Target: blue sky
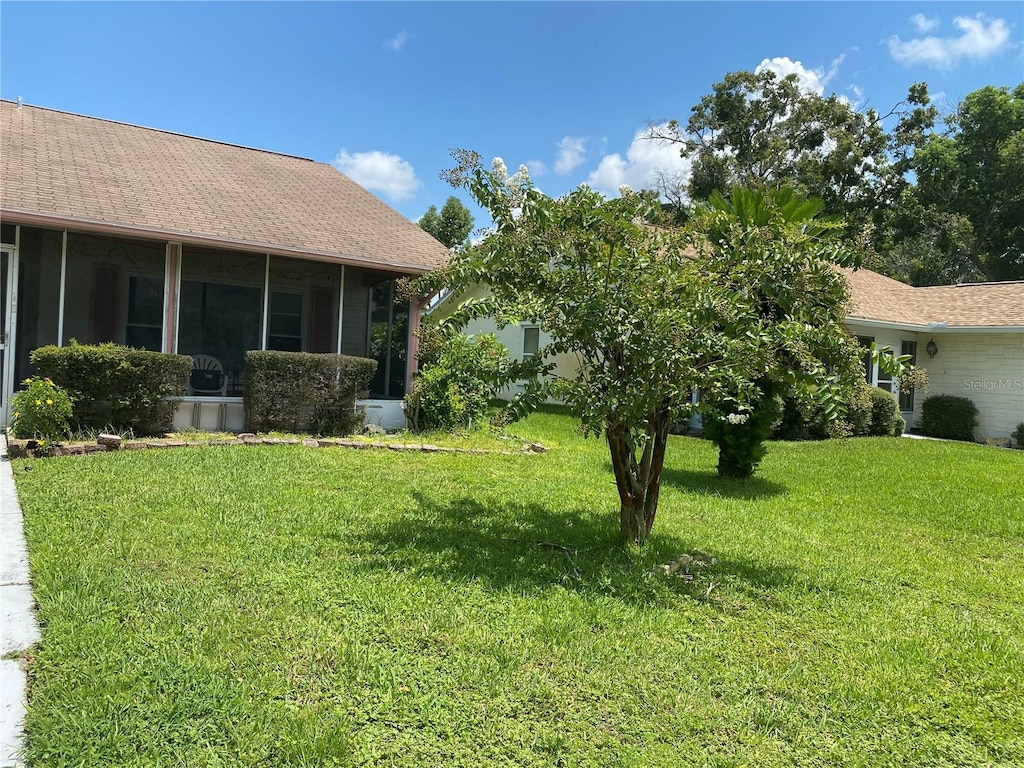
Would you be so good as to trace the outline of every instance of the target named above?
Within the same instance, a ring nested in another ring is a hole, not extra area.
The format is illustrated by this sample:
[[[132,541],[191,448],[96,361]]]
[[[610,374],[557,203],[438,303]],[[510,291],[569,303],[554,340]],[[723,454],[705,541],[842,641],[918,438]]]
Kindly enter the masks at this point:
[[[1024,80],[1024,4],[1019,2],[693,3],[29,3],[0,2],[0,92],[5,99],[174,131],[331,162],[413,220],[453,192],[437,176],[450,162],[449,147],[475,148],[486,159],[501,155],[511,170],[526,162],[538,187],[558,195],[584,182],[613,195],[621,183],[642,188],[654,171],[686,172],[675,149],[634,139],[648,122],[687,118],[691,107],[728,72],[765,66],[799,73],[807,88],[843,94],[858,104],[888,111],[914,82],[924,81],[949,104],[985,84],[1014,86]]]

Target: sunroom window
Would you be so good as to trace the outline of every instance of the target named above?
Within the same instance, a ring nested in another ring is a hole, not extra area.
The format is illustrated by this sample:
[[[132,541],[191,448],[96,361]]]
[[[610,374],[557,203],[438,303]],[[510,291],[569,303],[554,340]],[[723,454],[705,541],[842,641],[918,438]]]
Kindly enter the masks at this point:
[[[242,396],[245,351],[261,349],[261,330],[266,261],[265,255],[216,253],[186,248],[183,253],[179,310],[178,353],[201,357],[206,368],[224,373],[221,386],[210,388],[229,396]]]

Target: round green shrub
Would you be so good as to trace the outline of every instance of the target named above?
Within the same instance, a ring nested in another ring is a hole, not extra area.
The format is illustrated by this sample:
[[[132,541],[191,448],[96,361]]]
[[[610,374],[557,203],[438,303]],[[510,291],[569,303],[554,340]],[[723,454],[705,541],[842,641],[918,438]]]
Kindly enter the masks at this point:
[[[844,398],[844,414],[837,422],[830,422],[821,406],[803,402],[791,396],[784,398],[782,415],[772,435],[773,440],[818,440],[841,436],[901,436],[905,430],[907,424],[900,414],[897,399],[886,390],[874,387],[864,382],[854,387]]]
[[[965,441],[974,441],[974,429],[977,425],[977,408],[971,400],[965,397],[950,395],[934,395],[924,400],[922,407],[921,429],[925,435],[940,438]]]
[[[15,394],[12,400],[12,431],[16,437],[55,440],[67,436],[73,409],[72,401],[68,394],[48,378],[34,377],[23,381],[27,388]]]
[[[405,397],[406,414],[413,431],[443,430],[448,431],[470,428],[484,417],[491,399],[495,394],[494,384],[507,358],[507,350],[491,335],[468,337],[461,334],[454,334],[439,340],[435,340],[436,348],[428,358],[415,381],[411,393]]]
[[[895,429],[897,425],[897,419],[903,421],[899,412],[898,401],[890,392],[873,386],[870,393],[871,409],[869,436],[896,436]],[[901,430],[898,434],[903,434]]]

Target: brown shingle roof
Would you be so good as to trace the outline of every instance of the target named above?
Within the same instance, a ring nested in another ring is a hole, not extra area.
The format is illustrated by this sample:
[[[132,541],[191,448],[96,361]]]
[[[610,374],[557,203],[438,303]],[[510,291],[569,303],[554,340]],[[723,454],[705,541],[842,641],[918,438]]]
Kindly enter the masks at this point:
[[[369,264],[410,272],[424,272],[447,260],[448,250],[414,224],[328,164],[100,119],[2,101],[0,129],[0,205],[5,219],[42,222],[52,217],[52,226],[117,229],[174,240],[220,244],[250,250],[331,258],[354,264]]]
[[[926,326],[933,323],[944,323],[951,327],[1024,327],[1024,281],[969,284],[927,287],[913,287],[866,269],[853,271],[843,269],[850,284],[853,307],[850,318],[873,320],[915,326]]]

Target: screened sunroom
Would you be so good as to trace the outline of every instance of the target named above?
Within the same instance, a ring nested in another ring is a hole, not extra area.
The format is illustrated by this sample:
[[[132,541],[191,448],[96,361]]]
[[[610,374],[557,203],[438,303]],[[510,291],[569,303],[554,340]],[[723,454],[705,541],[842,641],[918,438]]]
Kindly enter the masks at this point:
[[[22,381],[33,374],[30,351],[45,345],[113,343],[192,356],[195,365],[187,394],[179,408],[175,425],[219,429],[240,429],[244,426],[242,406],[246,352],[254,349],[346,354],[373,358],[379,363],[366,406],[369,418],[392,427],[402,417],[398,401],[404,396],[410,374],[411,306],[395,297],[396,273],[316,260],[218,249],[73,231],[3,224],[1,273],[6,331],[3,351],[4,404]]]

